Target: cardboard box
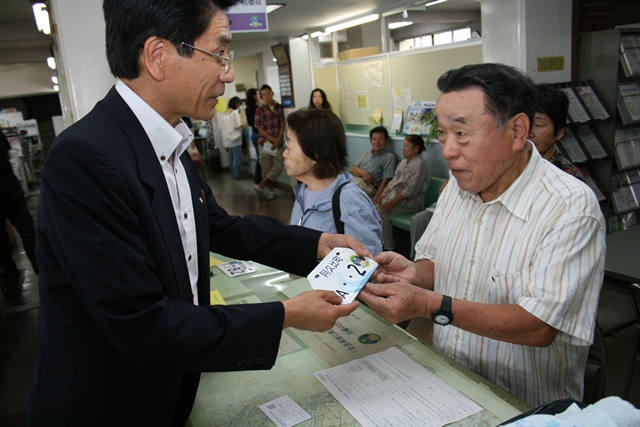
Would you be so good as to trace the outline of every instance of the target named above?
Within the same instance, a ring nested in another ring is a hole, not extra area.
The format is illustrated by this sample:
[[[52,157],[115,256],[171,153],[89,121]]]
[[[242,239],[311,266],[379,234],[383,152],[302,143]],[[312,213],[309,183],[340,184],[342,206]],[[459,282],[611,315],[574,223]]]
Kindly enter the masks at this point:
[[[339,60],[345,60],[354,59],[367,56],[375,55],[379,53],[379,50],[377,46],[372,47],[368,47],[351,49],[339,52]]]

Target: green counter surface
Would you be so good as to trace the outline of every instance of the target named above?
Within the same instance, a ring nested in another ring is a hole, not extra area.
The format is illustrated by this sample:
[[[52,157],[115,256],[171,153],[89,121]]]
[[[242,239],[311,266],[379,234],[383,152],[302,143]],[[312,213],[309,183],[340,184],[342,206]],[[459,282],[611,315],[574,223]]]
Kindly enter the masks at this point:
[[[330,331],[318,333],[288,329],[283,332],[278,358],[275,366],[270,371],[203,373],[190,421],[192,427],[237,426],[273,426],[272,421],[259,409],[260,405],[287,394],[310,415],[311,419],[297,425],[302,427],[317,426],[356,426],[360,425],[314,376],[314,372],[332,367],[382,351],[394,346],[484,408],[481,412],[450,425],[455,426],[495,426],[502,422],[530,409],[530,407],[473,372],[447,358],[398,327],[389,323],[362,304],[350,316],[339,319]],[[211,290],[217,291],[227,304],[253,303],[284,300],[311,289],[307,279],[268,267],[255,262],[249,262],[257,271],[231,279],[216,267],[212,267]],[[226,257],[212,253],[214,260],[227,261]],[[358,340],[361,336],[377,337],[375,340]]]

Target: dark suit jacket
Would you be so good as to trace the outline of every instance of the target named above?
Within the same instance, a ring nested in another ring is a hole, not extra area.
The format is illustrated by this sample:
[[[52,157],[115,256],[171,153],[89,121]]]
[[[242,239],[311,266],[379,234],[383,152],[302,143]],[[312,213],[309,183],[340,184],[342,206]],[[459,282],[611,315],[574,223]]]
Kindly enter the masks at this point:
[[[269,369],[275,362],[284,314],[282,303],[227,306],[195,306],[174,211],[161,167],[145,131],[119,94],[114,89],[84,118],[61,134],[54,142],[45,162],[37,216],[40,309],[37,362],[28,409],[28,425],[101,426],[162,426],[185,422],[194,398],[200,371]],[[235,258],[252,259],[298,274],[306,274],[315,266],[319,232],[284,224],[269,218],[256,216],[230,217],[216,202],[209,187],[198,176],[187,152],[181,157],[191,186],[198,240],[198,294],[201,305],[209,302],[209,250]]]

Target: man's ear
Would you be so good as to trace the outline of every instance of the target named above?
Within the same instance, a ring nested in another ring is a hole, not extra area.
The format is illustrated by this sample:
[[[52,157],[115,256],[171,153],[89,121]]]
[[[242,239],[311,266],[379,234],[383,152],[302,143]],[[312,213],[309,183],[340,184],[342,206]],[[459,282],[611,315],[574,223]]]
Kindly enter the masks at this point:
[[[170,41],[154,36],[152,36],[145,41],[141,58],[141,66],[155,81],[162,81],[166,78],[167,62],[170,46],[169,48]]]
[[[512,123],[514,150],[517,151],[524,149],[526,145],[527,138],[529,134],[530,128],[531,123],[528,116],[524,113],[520,113],[512,118]]]
[[[564,135],[565,129],[563,126],[555,135],[555,139],[556,141],[560,141]]]

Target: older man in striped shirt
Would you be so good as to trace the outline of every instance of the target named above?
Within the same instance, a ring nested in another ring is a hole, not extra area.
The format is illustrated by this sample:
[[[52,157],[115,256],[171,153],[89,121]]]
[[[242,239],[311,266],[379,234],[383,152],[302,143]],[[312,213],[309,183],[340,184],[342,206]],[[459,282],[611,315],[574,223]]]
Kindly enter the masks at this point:
[[[563,398],[582,399],[584,370],[589,346],[593,339],[597,305],[603,276],[605,249],[605,224],[595,195],[584,183],[558,169],[542,158],[527,137],[535,112],[533,82],[518,70],[499,64],[477,64],[446,72],[437,82],[442,93],[435,107],[443,155],[453,175],[439,199],[438,206],[426,232],[416,246],[416,261],[412,262],[392,252],[383,252],[376,259],[381,265],[376,277],[378,284],[368,284],[359,298],[392,323],[418,317],[433,318],[434,324],[433,345],[446,355],[468,367],[533,406]]]

